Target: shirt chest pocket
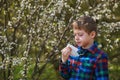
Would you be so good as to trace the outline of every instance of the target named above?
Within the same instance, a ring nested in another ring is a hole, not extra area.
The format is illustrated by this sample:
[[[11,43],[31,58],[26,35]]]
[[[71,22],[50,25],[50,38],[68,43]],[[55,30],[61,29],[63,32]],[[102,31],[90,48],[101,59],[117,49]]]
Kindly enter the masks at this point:
[[[93,68],[93,64],[89,61],[86,61],[82,62],[82,63],[80,67],[80,71],[87,73],[88,73],[92,72]]]
[[[80,73],[78,72],[82,73],[80,72],[85,73],[91,73],[93,69],[92,67],[93,67],[92,63],[85,62],[79,65],[72,65],[72,66],[71,70],[75,72],[77,72]]]

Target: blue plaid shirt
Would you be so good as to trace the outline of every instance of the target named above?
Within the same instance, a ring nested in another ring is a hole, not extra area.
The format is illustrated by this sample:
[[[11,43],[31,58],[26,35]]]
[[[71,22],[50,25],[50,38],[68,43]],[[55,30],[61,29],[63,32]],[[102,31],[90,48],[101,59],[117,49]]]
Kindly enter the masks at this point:
[[[109,80],[108,73],[108,58],[106,53],[105,53],[99,49],[98,48],[96,43],[95,43],[88,49],[83,49],[80,47],[78,47],[78,50],[79,56],[75,57],[73,56],[69,56],[68,61],[67,59],[66,63],[62,63],[62,61],[59,66],[59,70],[62,77],[67,80]]]

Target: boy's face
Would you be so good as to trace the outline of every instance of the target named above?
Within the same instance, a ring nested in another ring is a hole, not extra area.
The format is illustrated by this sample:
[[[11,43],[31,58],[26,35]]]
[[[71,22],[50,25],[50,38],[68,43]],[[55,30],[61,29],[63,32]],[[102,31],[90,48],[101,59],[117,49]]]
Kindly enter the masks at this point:
[[[80,29],[73,29],[74,34],[74,38],[77,45],[83,47],[83,48],[87,48],[93,43],[95,35],[95,32],[94,31],[88,34],[88,33],[84,31],[86,30]]]

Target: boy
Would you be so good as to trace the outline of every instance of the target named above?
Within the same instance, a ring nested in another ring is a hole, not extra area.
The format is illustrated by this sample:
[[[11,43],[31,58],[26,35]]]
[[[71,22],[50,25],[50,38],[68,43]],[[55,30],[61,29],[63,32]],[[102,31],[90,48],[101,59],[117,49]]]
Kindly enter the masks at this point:
[[[97,42],[94,41],[95,38],[97,34],[97,27],[96,23],[92,18],[87,16],[84,16],[80,18],[72,23],[72,25],[74,36],[75,41],[77,45],[78,51],[79,56],[74,56],[70,55],[71,53],[71,49],[70,47],[66,47],[61,51],[62,53],[62,57],[59,68],[60,73],[62,77],[66,80],[109,80],[108,73],[108,61],[107,54],[100,50],[97,46]]]

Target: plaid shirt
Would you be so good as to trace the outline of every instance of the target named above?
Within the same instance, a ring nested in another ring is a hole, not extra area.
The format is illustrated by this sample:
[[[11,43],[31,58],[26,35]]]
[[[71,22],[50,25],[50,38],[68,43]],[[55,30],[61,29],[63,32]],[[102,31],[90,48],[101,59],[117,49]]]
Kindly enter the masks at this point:
[[[67,80],[109,80],[108,73],[108,61],[107,54],[102,51],[99,49],[98,48],[96,43],[95,43],[88,49],[83,49],[80,47],[78,47],[78,52],[80,56],[75,57],[73,56],[69,56],[68,61],[67,59],[66,63],[62,63],[62,60],[59,67],[59,69],[60,73],[63,78]]]

